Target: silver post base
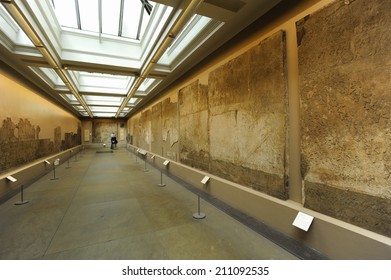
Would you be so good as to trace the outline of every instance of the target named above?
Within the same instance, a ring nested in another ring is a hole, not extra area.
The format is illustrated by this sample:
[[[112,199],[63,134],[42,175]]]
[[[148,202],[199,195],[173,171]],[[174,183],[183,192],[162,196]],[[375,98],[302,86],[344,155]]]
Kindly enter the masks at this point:
[[[204,219],[206,216],[206,214],[204,213],[194,213],[193,216],[194,219]]]
[[[27,200],[24,201],[22,201],[14,203],[14,205],[22,205],[30,202]]]

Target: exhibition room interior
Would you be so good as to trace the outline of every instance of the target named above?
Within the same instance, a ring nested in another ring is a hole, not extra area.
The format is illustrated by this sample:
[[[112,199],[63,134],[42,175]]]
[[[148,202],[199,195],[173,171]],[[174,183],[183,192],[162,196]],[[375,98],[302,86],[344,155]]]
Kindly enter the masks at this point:
[[[365,1],[327,0],[46,0],[0,0],[0,240],[0,259],[352,259],[391,259],[391,36],[388,31],[391,23],[391,2],[386,0]],[[114,134],[117,144],[110,142]]]

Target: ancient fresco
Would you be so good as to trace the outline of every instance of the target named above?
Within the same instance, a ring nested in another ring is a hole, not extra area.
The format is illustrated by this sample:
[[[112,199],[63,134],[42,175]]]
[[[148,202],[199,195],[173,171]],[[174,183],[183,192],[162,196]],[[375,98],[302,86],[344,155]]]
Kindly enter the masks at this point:
[[[302,172],[304,178],[305,206],[312,209],[385,235],[391,236],[391,101],[390,64],[386,62],[391,60],[391,0],[375,0],[370,2],[362,0],[353,1],[337,1],[297,23],[298,39],[301,108]]]
[[[209,166],[210,162],[209,157],[209,129],[208,118],[209,114],[208,109],[208,86],[200,84],[197,79],[197,81],[180,90],[178,94],[179,111],[180,143],[180,162],[199,169],[209,171]]]
[[[285,34],[281,31],[264,40],[248,51],[211,72],[209,76],[209,133],[211,165],[211,172],[227,179],[283,199],[288,197],[285,174],[286,122],[287,100],[285,50]]]
[[[162,101],[162,126],[163,156],[173,160],[178,160],[178,143],[179,139],[178,118],[178,106],[177,102],[172,102],[170,97]]]
[[[20,118],[17,123],[10,118],[4,119],[0,128],[0,172],[4,172],[5,170],[31,162],[42,157],[50,155],[70,148],[81,144],[81,128],[79,125],[77,132],[67,132],[62,138],[61,127],[59,126],[53,129],[53,140],[49,139],[40,139],[39,135],[41,129],[39,125],[32,124],[27,118]]]
[[[137,115],[133,117],[132,118],[129,128],[130,126],[132,141],[133,139],[133,145],[137,146],[138,148],[140,145],[140,138],[141,132],[140,134],[141,129],[140,122],[139,123],[140,118],[139,115]]]
[[[150,150],[151,140],[151,110],[147,110],[141,113],[141,116],[139,121],[140,127],[140,132],[139,147],[144,148],[142,149]]]
[[[118,129],[118,122],[114,120],[106,120],[102,119],[102,120],[97,119],[92,121],[92,143],[110,143],[110,134],[114,132],[117,136],[118,137],[119,136]]]
[[[151,151],[154,153],[158,154],[162,154],[162,103],[160,102],[153,106],[152,107],[151,130]]]

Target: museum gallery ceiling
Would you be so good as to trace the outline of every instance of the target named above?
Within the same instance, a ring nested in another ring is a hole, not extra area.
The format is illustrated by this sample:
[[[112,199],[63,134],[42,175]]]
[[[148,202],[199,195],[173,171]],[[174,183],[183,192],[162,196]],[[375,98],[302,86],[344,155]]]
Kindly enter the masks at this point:
[[[280,2],[282,0],[194,0],[190,1],[170,0],[159,0],[155,1],[139,0],[0,0],[0,56],[1,60],[44,91],[49,98],[60,104],[79,118],[126,118],[169,85],[254,21]]]

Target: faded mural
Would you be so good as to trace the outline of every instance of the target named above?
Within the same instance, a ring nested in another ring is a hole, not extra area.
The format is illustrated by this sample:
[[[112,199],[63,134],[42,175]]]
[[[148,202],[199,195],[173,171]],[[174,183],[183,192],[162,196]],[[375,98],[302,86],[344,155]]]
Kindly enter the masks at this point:
[[[209,123],[208,100],[208,85],[203,85],[196,81],[179,91],[178,96],[179,107],[180,147],[180,162],[185,164],[202,170],[209,171],[210,169],[209,134]]]
[[[209,107],[209,132],[211,167],[212,173],[249,187],[272,195],[282,199],[288,198],[288,191],[286,183],[285,154],[287,142],[286,135],[287,101],[285,47],[285,33],[281,31],[262,41],[256,46],[210,73],[208,97]]]
[[[391,236],[391,65],[387,62],[391,60],[391,0],[373,0],[370,5],[364,0],[346,1],[339,0],[297,22],[298,56],[300,103],[300,127],[291,129],[299,129],[301,137],[301,167],[303,183],[302,193],[305,207],[335,218],[387,236]],[[153,152],[175,159],[187,165],[203,170],[248,187],[281,199],[289,199],[287,170],[288,114],[286,48],[285,32],[279,31],[249,50],[215,69],[209,73],[207,84],[197,80],[152,107],[150,123],[150,139]],[[135,139],[143,137],[139,113],[129,120],[133,127],[131,132]],[[178,102],[171,101],[177,97]]]
[[[49,139],[40,139],[39,133],[41,129],[39,125],[35,125],[30,123],[29,119],[25,118],[21,118],[16,122],[10,118],[4,119],[0,128],[0,154],[2,155],[0,158],[0,173],[10,168],[17,167],[43,157],[68,149],[81,144],[81,129],[80,124],[76,133],[70,132],[64,133],[63,138],[60,125],[53,130],[53,140]]]
[[[178,91],[176,102],[174,96],[166,98],[149,109],[144,111],[131,119],[136,146],[148,149],[151,144],[154,153],[161,154],[165,157],[217,175],[249,187],[284,199],[288,198],[285,169],[287,92],[286,88],[285,36],[283,32],[278,32],[243,54],[210,73],[207,86],[196,81]]]
[[[386,61],[391,61],[391,0],[374,0],[369,4],[363,0],[355,1],[337,1],[322,10],[307,17],[297,24],[299,39],[299,64],[301,101],[302,171],[304,180],[305,206],[320,212],[391,237],[391,89],[390,85],[391,67]]]

